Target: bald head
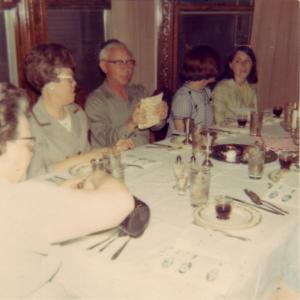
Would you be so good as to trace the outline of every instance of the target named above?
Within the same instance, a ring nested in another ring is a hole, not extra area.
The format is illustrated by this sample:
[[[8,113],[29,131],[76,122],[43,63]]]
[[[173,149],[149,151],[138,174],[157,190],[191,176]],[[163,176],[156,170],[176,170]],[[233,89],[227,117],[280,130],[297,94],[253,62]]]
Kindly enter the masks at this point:
[[[120,48],[125,49],[132,57],[132,53],[131,52],[126,45],[118,40],[113,39],[105,43],[105,44],[101,49],[99,53],[99,61],[103,60],[107,60],[109,56],[109,54],[111,49],[116,49]]]

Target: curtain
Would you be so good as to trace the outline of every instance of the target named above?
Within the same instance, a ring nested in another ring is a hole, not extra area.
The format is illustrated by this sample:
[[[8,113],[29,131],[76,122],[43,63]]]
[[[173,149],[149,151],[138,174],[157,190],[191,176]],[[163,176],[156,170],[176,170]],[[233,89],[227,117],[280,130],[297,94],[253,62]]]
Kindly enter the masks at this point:
[[[258,63],[258,83],[257,87],[259,106],[260,109],[269,108],[277,104],[283,104],[290,101],[295,102],[299,102],[299,34],[299,17],[300,13],[299,4],[299,0],[256,0],[255,5],[251,43],[257,57]]]

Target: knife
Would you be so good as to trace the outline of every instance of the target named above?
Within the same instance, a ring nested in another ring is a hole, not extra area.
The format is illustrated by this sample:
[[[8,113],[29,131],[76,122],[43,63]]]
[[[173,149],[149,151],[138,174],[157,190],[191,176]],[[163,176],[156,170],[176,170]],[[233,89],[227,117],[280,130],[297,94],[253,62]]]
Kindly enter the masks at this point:
[[[247,189],[244,189],[244,191],[249,198],[255,203],[258,205],[262,205],[269,206],[270,209],[275,209],[280,212],[288,214],[290,212],[288,212],[273,204],[269,202],[263,200],[254,192]]]
[[[254,207],[259,209],[264,210],[268,212],[273,213],[279,215],[283,215],[285,214],[278,211],[273,210],[263,207],[252,204],[247,202],[230,196],[225,196],[233,200],[234,201],[245,204],[249,206]]]

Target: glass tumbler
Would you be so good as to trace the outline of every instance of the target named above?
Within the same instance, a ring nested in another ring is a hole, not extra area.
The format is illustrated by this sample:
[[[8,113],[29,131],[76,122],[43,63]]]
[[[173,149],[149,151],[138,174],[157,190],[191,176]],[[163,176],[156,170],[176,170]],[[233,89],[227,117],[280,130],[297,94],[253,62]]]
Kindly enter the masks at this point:
[[[265,158],[265,150],[254,146],[249,149],[248,164],[248,172],[249,178],[254,179],[261,179],[263,175]]]
[[[261,136],[261,131],[263,123],[263,112],[251,112],[250,119],[250,135],[253,136]]]
[[[205,166],[201,166],[196,172],[191,180],[190,189],[190,197],[191,205],[194,206],[198,206],[198,205],[207,203],[209,199],[210,183],[210,168]]]

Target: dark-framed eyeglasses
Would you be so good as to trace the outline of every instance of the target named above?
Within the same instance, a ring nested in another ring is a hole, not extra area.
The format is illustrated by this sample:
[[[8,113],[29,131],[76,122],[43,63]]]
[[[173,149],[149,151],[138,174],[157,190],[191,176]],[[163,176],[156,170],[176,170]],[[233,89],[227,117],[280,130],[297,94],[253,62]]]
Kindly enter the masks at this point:
[[[136,65],[136,60],[132,59],[128,59],[130,60],[102,60],[108,63],[110,63],[116,65],[118,67],[122,67],[126,66],[133,67]]]

